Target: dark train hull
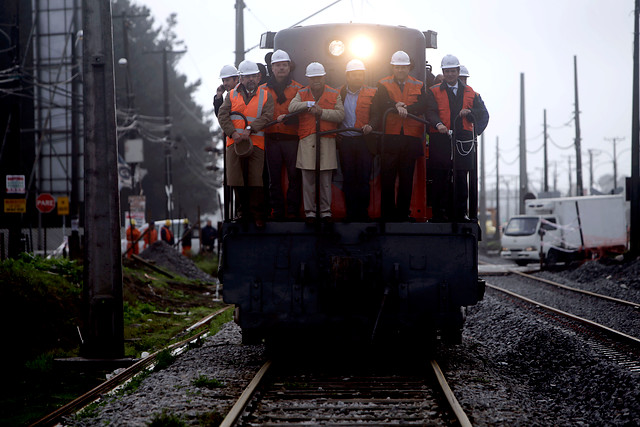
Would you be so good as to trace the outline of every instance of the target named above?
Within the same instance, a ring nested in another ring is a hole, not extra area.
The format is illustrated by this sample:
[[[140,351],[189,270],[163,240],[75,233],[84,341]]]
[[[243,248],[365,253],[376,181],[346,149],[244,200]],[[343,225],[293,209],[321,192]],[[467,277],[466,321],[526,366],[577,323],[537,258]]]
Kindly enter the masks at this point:
[[[474,224],[383,223],[335,223],[319,231],[303,223],[269,223],[263,231],[233,223],[224,224],[222,272],[224,301],[237,306],[237,321],[243,330],[245,341],[313,331],[339,331],[364,339],[386,334],[413,336],[438,336],[455,341],[459,340],[463,323],[462,307],[478,303],[484,292],[483,281],[478,281],[477,264],[478,225]]]

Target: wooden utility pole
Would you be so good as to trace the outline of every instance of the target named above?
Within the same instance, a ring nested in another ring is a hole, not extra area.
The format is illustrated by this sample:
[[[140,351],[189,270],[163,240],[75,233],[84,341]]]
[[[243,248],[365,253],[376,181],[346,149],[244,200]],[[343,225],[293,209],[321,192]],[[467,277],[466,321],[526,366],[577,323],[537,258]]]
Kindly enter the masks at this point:
[[[548,167],[547,134],[547,113],[545,108],[544,111],[544,116],[543,118],[544,122],[543,127],[544,125],[543,133],[544,131],[544,140],[543,144],[544,148],[544,173],[543,186],[543,190],[546,194],[549,190],[548,181]]]
[[[483,238],[482,241],[482,246],[486,248],[486,187],[485,158],[485,138],[484,133],[481,136],[480,154],[481,172],[480,182],[479,215],[479,220]]]
[[[111,2],[100,0],[83,0],[83,52],[85,172],[85,229],[84,292],[87,321],[83,335],[81,354],[88,358],[120,358],[124,356],[123,303],[122,298],[122,267],[121,262],[119,193],[118,188],[115,90],[111,16]]]
[[[499,228],[501,223],[500,218],[500,193],[499,188],[500,184],[499,165],[499,137],[496,137],[496,195],[496,231],[499,232]],[[498,233],[498,238],[500,235]]]
[[[579,107],[578,88],[577,67],[577,57],[574,55],[574,81],[575,103],[575,110],[574,114],[575,120],[575,139],[576,161],[576,196],[584,196],[583,187],[582,172],[581,149],[581,142],[580,123],[579,116],[580,112]]]
[[[617,141],[622,141],[626,138],[622,137],[615,137],[611,138],[605,138],[605,140],[610,141],[612,141],[613,145],[613,159],[612,157],[613,163],[613,187],[614,193],[617,186],[617,152],[616,145]]]
[[[527,172],[526,143],[525,107],[524,73],[521,73],[521,94],[520,117],[520,156],[519,154],[520,165],[519,208],[519,214],[525,214],[525,200],[528,190]]]
[[[639,46],[640,40],[639,34],[640,18],[640,0],[635,0],[634,19],[633,82],[632,134],[631,153],[632,151],[631,176],[631,195],[630,218],[630,252],[632,257],[640,255],[640,133],[640,100],[639,96],[640,86],[639,76],[640,70]]]

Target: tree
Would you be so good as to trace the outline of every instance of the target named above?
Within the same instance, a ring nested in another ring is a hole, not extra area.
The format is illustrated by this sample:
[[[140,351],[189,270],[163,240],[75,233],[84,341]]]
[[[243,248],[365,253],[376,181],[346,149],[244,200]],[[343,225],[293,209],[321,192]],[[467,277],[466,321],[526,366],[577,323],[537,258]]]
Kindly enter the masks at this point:
[[[142,191],[146,197],[148,220],[164,218],[166,209],[165,178],[165,146],[170,148],[172,159],[172,176],[174,208],[174,215],[196,217],[197,206],[204,212],[214,212],[218,207],[216,191],[222,183],[221,170],[211,170],[206,167],[212,162],[218,163],[217,153],[209,154],[204,150],[221,137],[211,130],[213,126],[212,121],[204,119],[203,109],[193,101],[193,95],[200,85],[200,81],[187,85],[187,78],[176,71],[175,67],[180,59],[180,54],[168,54],[169,65],[168,74],[171,121],[169,142],[164,140],[163,91],[163,55],[156,52],[185,49],[184,42],[180,40],[174,30],[179,16],[173,13],[163,26],[154,29],[154,21],[147,7],[134,5],[128,0],[115,0],[113,4],[113,16],[127,15],[127,28],[129,44],[129,55],[128,64],[135,105],[135,111],[127,111],[126,68],[116,67],[116,92],[119,126],[131,124],[144,138],[144,162],[139,165],[148,172],[142,182]],[[115,59],[124,57],[123,18],[115,18],[113,22]],[[122,211],[127,209],[126,197],[132,193],[125,189],[122,193]]]

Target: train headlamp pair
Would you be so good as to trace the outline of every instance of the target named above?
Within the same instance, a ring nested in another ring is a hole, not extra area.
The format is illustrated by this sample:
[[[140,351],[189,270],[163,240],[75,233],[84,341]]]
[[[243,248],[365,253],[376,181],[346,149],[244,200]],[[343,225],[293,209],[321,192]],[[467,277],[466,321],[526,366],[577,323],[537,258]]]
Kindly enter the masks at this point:
[[[352,56],[356,58],[365,58],[371,55],[374,49],[374,44],[367,36],[358,36],[352,40],[349,46]],[[345,42],[341,40],[332,40],[329,45],[329,52],[335,56],[341,56],[345,52],[346,48]]]

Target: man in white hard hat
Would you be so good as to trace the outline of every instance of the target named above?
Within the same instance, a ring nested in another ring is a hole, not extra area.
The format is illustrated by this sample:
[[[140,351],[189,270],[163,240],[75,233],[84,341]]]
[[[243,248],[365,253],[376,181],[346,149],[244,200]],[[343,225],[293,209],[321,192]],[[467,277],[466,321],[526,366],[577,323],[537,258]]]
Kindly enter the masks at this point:
[[[370,123],[370,113],[372,101],[377,89],[364,85],[366,67],[360,59],[351,59],[346,66],[346,84],[340,90],[340,95],[343,100],[345,115],[341,128],[357,128],[362,132],[350,131],[341,133],[337,139],[338,150],[343,178],[343,187],[346,209],[346,221],[366,221],[370,219],[368,212],[370,200],[370,181],[372,162],[372,154],[369,150],[364,135],[368,135],[372,130]]]
[[[444,78],[444,82],[430,88],[427,116],[428,122],[436,124],[429,129],[429,160],[427,170],[427,181],[432,183],[427,191],[432,209],[434,222],[469,222],[476,219],[477,206],[468,206],[469,193],[468,182],[468,173],[476,168],[475,155],[475,137],[483,132],[488,122],[488,113],[484,104],[471,87],[465,84],[459,79],[460,65],[458,58],[452,55],[444,55],[441,64]],[[455,195],[451,183],[455,167]],[[453,161],[451,156],[453,151]]]
[[[232,89],[238,84],[239,78],[238,71],[235,66],[231,65],[226,65],[222,67],[220,72],[220,76],[222,83],[217,89],[213,99],[214,111],[217,118],[219,110],[224,100],[224,91],[228,92]]]
[[[299,116],[299,123],[298,132],[300,139],[297,157],[297,167],[302,171],[303,189],[303,204],[307,224],[314,224],[317,220],[317,211],[319,211],[320,220],[327,223],[332,216],[331,209],[331,185],[333,170],[337,168],[337,161],[335,139],[335,134],[330,134],[316,139],[316,120],[319,120],[320,131],[327,131],[335,129],[344,118],[344,107],[338,91],[325,84],[326,73],[323,65],[317,62],[311,62],[306,69],[306,76],[309,81],[309,86],[299,90],[289,106],[289,112],[303,111]],[[316,188],[316,145],[320,142],[319,177],[319,189]],[[316,202],[316,189],[319,195],[319,207]]]
[[[294,117],[284,121],[285,117],[289,112],[288,108],[291,101],[303,86],[291,78],[292,63],[288,53],[282,50],[276,50],[271,56],[271,74],[265,86],[274,100],[274,118],[278,123],[265,129],[265,147],[269,177],[269,198],[272,220],[294,219],[299,216],[302,196],[302,180],[300,171],[296,166],[298,147],[298,118]],[[285,195],[281,183],[282,167],[286,168],[288,184],[285,204]]]
[[[263,126],[273,118],[273,99],[264,86],[259,88],[260,72],[255,62],[245,60],[239,64],[238,70],[240,75],[239,84],[229,92],[220,108],[218,118],[221,129],[227,136],[226,152],[225,156],[227,184],[234,188],[235,197],[239,201],[236,219],[242,221],[248,220],[250,213],[257,228],[264,228],[264,194],[263,190],[264,150],[264,137]],[[230,116],[231,111],[242,113],[245,117],[246,121],[237,115]]]
[[[467,79],[470,77],[468,69],[464,65],[460,65],[459,80],[465,85],[467,85]]]
[[[396,51],[391,58],[392,74],[380,80],[377,85],[378,89],[373,101],[372,112],[374,127],[379,127],[385,131],[384,142],[381,152],[381,217],[387,221],[410,221],[410,206],[412,195],[414,172],[416,160],[424,154],[424,124],[407,117],[407,113],[421,117],[426,110],[427,104],[424,86],[421,81],[409,75],[412,67],[409,55],[403,51]],[[382,123],[383,114],[391,107],[396,112],[387,115],[386,123]],[[395,189],[396,177],[399,181],[397,196]]]

